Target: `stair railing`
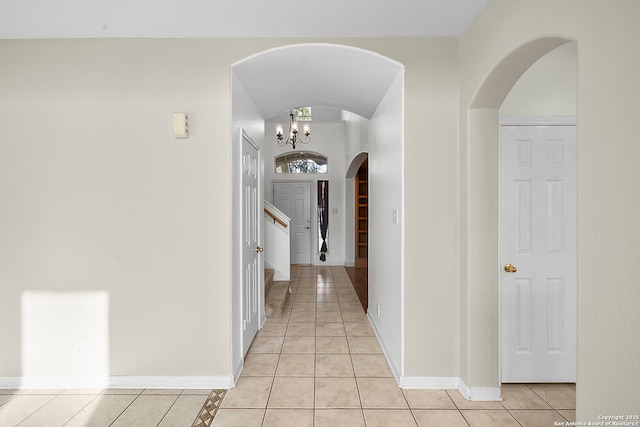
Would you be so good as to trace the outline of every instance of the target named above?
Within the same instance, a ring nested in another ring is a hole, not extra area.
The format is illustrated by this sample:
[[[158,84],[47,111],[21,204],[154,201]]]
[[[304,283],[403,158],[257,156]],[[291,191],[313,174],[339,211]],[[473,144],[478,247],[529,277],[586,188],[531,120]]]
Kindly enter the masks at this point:
[[[264,205],[264,219],[263,223],[264,237],[264,256],[265,268],[270,268],[274,270],[274,280],[279,281],[290,281],[290,218],[272,204],[265,200]]]

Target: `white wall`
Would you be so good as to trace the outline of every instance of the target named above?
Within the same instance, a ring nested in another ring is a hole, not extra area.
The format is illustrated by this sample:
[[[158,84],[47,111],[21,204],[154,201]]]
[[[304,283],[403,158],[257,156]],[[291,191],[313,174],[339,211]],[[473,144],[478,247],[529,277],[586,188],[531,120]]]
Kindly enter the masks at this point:
[[[274,158],[291,150],[291,146],[279,147],[276,142],[275,129],[277,123],[282,124],[286,132],[288,124],[288,115],[286,121],[270,121],[265,124],[265,141],[264,150],[265,168],[264,191],[266,201],[273,202],[273,181],[311,181],[312,264],[317,265],[345,265],[345,177],[346,169],[344,157],[346,143],[345,124],[341,121],[337,123],[323,123],[315,120],[310,123],[312,141],[308,144],[297,145],[296,151],[312,151],[328,156],[328,174],[274,174]],[[318,248],[317,185],[317,180],[329,180],[329,207],[330,211],[328,244],[329,250],[326,257],[326,262],[320,261]],[[319,111],[323,109],[313,109]]]
[[[229,81],[228,65],[234,56],[206,41],[134,40],[52,40],[48,41],[0,41],[0,201],[0,284],[0,377],[22,376],[20,297],[27,291],[67,292],[88,291],[106,292],[109,303],[109,372],[113,376],[213,377],[229,373],[229,345],[230,222]],[[171,119],[174,111],[189,112],[191,137],[185,140],[173,139]]]
[[[553,50],[534,63],[517,81],[503,102],[500,107],[500,116],[527,116],[531,117],[550,116],[576,116],[577,98],[577,46],[575,42],[563,45]]]
[[[0,329],[3,341],[0,351],[0,378],[21,376],[20,296],[26,290],[107,291],[110,308],[110,375],[128,377],[141,376],[229,378],[232,368],[232,318],[233,254],[231,148],[239,136],[233,134],[230,66],[239,60],[273,47],[314,40],[270,39],[178,40],[88,40],[0,41],[0,196],[4,206],[0,211]],[[409,376],[457,376],[457,314],[454,303],[457,299],[457,235],[456,129],[458,93],[449,83],[457,79],[457,43],[456,39],[329,39],[375,52],[400,62],[405,67],[405,113],[409,118],[404,124],[406,168],[379,172],[397,181],[404,174],[407,208],[403,214],[411,237],[405,240],[405,292],[407,296],[405,351]],[[191,138],[177,141],[171,136],[171,112],[184,111],[190,114]],[[382,319],[398,308],[399,301],[383,302]],[[250,129],[261,124],[248,110],[242,125]],[[390,228],[391,199],[378,217]],[[388,252],[399,253],[401,249],[386,245],[380,248],[386,264]],[[390,319],[389,331],[397,332],[401,319]],[[382,285],[399,292],[397,279]],[[397,269],[397,259],[390,259],[390,268]],[[395,364],[400,350],[393,347]],[[398,134],[389,140],[397,144]]]
[[[345,159],[345,164],[347,169],[354,167],[355,169],[351,175],[347,172],[346,186],[345,191],[345,218],[347,218],[345,225],[345,265],[354,267],[355,263],[355,184],[354,176],[362,162],[362,160],[357,161],[357,165],[352,164],[360,153],[368,153],[369,149],[368,138],[368,134],[369,120],[359,115],[347,111],[343,111],[343,118],[345,122],[346,136]]]
[[[347,164],[358,154],[369,150],[369,120],[357,114],[346,111],[344,111],[343,116],[346,126],[347,138],[347,143],[345,152],[345,156]]]
[[[403,343],[403,299],[404,285],[403,280],[404,228],[404,191],[397,191],[404,188],[403,158],[403,118],[404,74],[399,74],[390,88],[371,119],[369,130],[369,152],[368,175],[369,192],[368,203],[369,245],[368,256],[369,280],[368,315],[373,324],[394,373],[397,377],[403,373],[402,349]],[[392,222],[392,212],[397,210],[397,222]]]
[[[458,168],[459,145],[458,140],[459,74],[457,38],[443,39],[424,39],[413,48],[409,46],[396,58],[405,65],[405,85],[404,100],[405,110],[404,141],[405,235],[404,267],[405,283],[405,347],[404,352],[406,381],[418,387],[433,387],[445,383],[450,387],[456,387],[459,370],[459,314],[456,306],[460,297],[458,287],[460,267],[458,256],[459,213],[458,196],[459,191]]]
[[[497,108],[510,87],[498,85],[485,86],[485,81],[496,70],[507,76],[504,84],[514,83],[522,72],[519,67],[531,52],[539,57],[554,45],[540,42],[550,34],[577,42],[578,200],[578,304],[577,421],[588,422],[606,414],[636,414],[638,407],[637,390],[640,385],[640,372],[635,354],[640,353],[640,336],[638,332],[637,309],[640,293],[636,278],[640,275],[639,228],[636,219],[640,210],[640,194],[636,189],[640,176],[637,160],[640,155],[640,146],[634,136],[640,134],[639,109],[637,99],[640,87],[637,71],[640,67],[639,2],[623,0],[606,2],[492,0],[460,41],[461,96],[462,182],[470,184],[462,190],[462,204],[467,208],[466,239],[462,250],[476,257],[477,268],[467,274],[461,285],[469,304],[462,303],[462,324],[469,325],[461,340],[468,347],[461,353],[465,380],[488,386],[497,381],[497,328],[494,314],[498,310],[496,301],[497,247],[497,167]],[[473,192],[485,196],[477,201]],[[484,303],[479,306],[471,305],[479,300]],[[464,270],[474,265],[463,263]],[[472,250],[482,247],[482,252]]]

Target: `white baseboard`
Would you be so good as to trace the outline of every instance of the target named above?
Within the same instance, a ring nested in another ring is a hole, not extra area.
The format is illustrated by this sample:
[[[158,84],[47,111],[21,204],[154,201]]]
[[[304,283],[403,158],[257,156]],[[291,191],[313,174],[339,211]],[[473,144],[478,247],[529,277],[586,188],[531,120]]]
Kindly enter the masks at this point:
[[[18,389],[22,388],[21,379],[21,377],[0,377],[0,389]]]
[[[502,401],[501,392],[501,387],[470,387],[466,385],[462,379],[460,379],[460,385],[458,389],[463,396],[468,400],[473,401]]]
[[[374,332],[389,366],[395,379],[398,384],[400,384],[401,374],[401,369],[393,363],[393,360],[389,357],[389,353],[383,342],[380,338],[380,332],[375,321],[374,320],[373,315],[370,310],[367,310],[366,316]]]
[[[232,375],[226,376],[165,376],[142,376],[138,377],[120,376],[111,377],[109,384],[111,388],[134,388],[157,389],[228,389],[234,386]]]
[[[0,377],[0,389],[102,389],[108,387],[108,377],[102,377],[56,376],[38,377]]]
[[[0,389],[89,389],[110,388],[133,389],[231,389],[234,385],[234,379],[230,376],[113,376],[106,378],[55,377],[0,377]]]
[[[231,381],[232,379],[232,385],[229,387],[226,388],[231,388],[235,387],[236,384],[239,379],[244,367],[244,358],[240,358],[233,371]]]
[[[458,390],[465,399],[472,401],[502,401],[500,387],[468,387],[460,377],[408,377],[404,376],[400,378],[399,387],[406,389],[429,389],[452,390]]]
[[[459,389],[460,379],[459,377],[411,377],[403,376],[400,378],[399,387],[406,389],[426,389],[430,390],[435,389]]]

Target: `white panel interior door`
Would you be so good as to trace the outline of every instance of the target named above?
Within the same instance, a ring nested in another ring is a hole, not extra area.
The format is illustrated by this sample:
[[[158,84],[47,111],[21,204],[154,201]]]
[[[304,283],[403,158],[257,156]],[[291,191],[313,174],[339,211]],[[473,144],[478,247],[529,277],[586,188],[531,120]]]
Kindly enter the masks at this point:
[[[260,291],[262,287],[262,270],[260,266],[260,221],[262,217],[260,210],[262,204],[259,193],[260,183],[260,168],[259,149],[252,141],[243,136],[242,145],[242,259],[243,270],[242,275],[242,334],[243,356],[246,354],[259,328],[259,313],[263,304],[264,295]]]
[[[291,255],[291,264],[311,264],[311,210],[310,206],[311,202],[311,184],[308,182],[274,182],[274,205],[286,215],[291,218],[291,231],[290,235]]]
[[[576,373],[576,277],[576,135],[575,126],[501,126],[500,141],[500,310],[502,382],[574,382]],[[514,266],[517,271],[508,272],[508,264]]]

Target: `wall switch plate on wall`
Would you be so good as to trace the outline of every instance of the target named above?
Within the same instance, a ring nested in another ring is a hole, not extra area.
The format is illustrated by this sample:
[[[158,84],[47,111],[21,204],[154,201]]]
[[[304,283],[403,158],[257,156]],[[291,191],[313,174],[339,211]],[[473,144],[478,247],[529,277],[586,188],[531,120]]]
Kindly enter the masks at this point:
[[[392,223],[394,224],[398,224],[399,222],[399,211],[398,209],[394,209],[392,212]]]
[[[173,133],[175,138],[189,138],[189,132],[188,117],[187,113],[181,112],[174,112],[173,115]]]

